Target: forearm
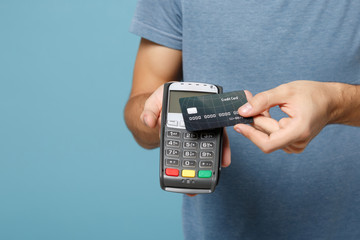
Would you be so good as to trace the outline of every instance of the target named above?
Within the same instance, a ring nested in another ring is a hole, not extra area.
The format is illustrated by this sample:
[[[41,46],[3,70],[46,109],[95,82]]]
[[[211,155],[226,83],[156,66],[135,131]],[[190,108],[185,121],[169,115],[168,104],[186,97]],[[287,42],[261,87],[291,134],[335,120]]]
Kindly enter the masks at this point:
[[[129,99],[126,105],[124,113],[125,119],[127,126],[132,133],[135,139],[139,145],[145,148],[150,149],[158,147],[160,142],[159,135],[159,127],[152,128],[148,127],[141,121],[140,116],[144,108],[145,102],[151,94],[140,94]]]
[[[330,83],[335,90],[336,94],[334,98],[334,102],[329,123],[332,124],[342,124],[354,126],[360,126],[360,85],[355,85],[340,83]]]
[[[151,149],[159,146],[160,139],[159,138],[159,119],[161,112],[163,91],[161,86],[166,82],[179,80],[181,79],[182,53],[181,51],[168,48],[142,38],[139,48],[134,68],[133,83],[131,93],[124,112],[125,120],[128,127],[138,144],[147,149]]]

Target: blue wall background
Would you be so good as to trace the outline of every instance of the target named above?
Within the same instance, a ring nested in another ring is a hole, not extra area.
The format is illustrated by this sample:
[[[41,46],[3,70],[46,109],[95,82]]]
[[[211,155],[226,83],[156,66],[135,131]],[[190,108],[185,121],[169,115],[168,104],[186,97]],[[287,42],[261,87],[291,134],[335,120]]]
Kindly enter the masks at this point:
[[[88,0],[36,0],[32,1],[18,0],[0,0],[0,239],[9,240],[16,239],[53,239],[168,239],[166,235],[171,234],[171,239],[182,239],[181,220],[181,195],[163,192],[160,188],[158,177],[158,149],[150,151],[137,146],[123,121],[123,109],[129,94],[133,67],[139,39],[128,32],[136,1]]]

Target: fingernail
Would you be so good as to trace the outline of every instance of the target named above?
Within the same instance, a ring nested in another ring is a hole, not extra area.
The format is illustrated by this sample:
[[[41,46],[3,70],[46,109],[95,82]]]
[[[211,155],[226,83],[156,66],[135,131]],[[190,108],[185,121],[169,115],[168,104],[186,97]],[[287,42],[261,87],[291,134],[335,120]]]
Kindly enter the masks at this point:
[[[241,134],[242,133],[240,128],[236,128],[238,127],[234,128],[236,132],[237,132]]]
[[[149,126],[147,122],[148,120],[148,116],[146,115],[144,116],[143,117],[143,123],[147,126]]]
[[[248,113],[252,111],[252,105],[251,107],[250,103],[248,103],[244,104],[244,105],[240,107],[239,112],[243,113],[244,114]]]

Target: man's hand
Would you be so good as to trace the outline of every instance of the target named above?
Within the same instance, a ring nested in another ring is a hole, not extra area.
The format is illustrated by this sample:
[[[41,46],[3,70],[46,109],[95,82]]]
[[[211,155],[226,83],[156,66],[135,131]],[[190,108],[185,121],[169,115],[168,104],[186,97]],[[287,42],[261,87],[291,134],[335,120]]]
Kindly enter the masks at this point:
[[[325,83],[310,81],[295,81],[258,94],[249,100],[248,103],[239,108],[239,115],[246,117],[254,116],[254,122],[253,126],[242,124],[235,125],[234,129],[249,139],[265,153],[270,153],[278,149],[282,149],[288,153],[301,153],[315,136],[329,123],[333,123],[338,109],[341,104],[339,103],[342,95],[341,87],[336,83]],[[279,106],[282,111],[289,116],[277,121],[269,117],[265,116],[259,114],[275,106]]]

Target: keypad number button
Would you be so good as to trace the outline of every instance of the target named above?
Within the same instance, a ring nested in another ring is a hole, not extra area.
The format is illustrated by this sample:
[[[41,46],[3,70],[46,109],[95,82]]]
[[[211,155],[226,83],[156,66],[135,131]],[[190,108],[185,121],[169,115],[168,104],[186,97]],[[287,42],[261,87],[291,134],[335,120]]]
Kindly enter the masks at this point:
[[[201,133],[201,138],[204,139],[211,139],[215,138],[215,134],[213,133],[203,133],[202,135]]]
[[[166,156],[173,157],[179,157],[180,155],[180,151],[175,149],[166,149],[165,154]]]
[[[168,131],[167,133],[167,137],[174,138],[180,138],[180,132],[174,131]]]
[[[186,141],[183,143],[183,147],[186,149],[196,149],[197,147],[197,142],[190,142]]]
[[[183,167],[189,167],[194,168],[196,165],[196,161],[190,160],[184,160],[183,163]]]
[[[184,133],[184,139],[189,139],[194,140],[198,138],[198,135],[195,133],[188,132]]]
[[[184,151],[183,153],[183,157],[186,158],[195,158],[196,156],[196,151]]]
[[[176,148],[180,147],[180,141],[174,140],[167,140],[166,142],[166,146],[171,147],[178,147]]]
[[[201,146],[200,144],[201,149],[213,149],[215,144],[213,143],[215,142],[201,142]]]
[[[201,151],[203,152],[200,152],[200,158],[205,158],[203,159],[207,158],[205,159],[210,159],[214,157],[214,152],[205,151]]]

